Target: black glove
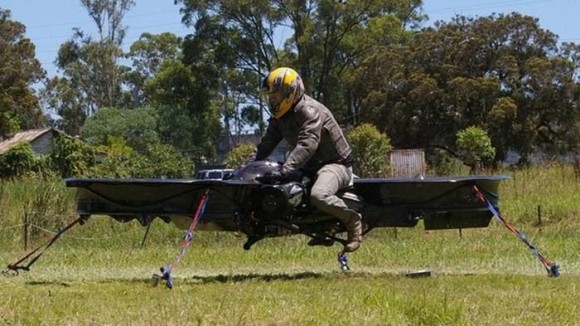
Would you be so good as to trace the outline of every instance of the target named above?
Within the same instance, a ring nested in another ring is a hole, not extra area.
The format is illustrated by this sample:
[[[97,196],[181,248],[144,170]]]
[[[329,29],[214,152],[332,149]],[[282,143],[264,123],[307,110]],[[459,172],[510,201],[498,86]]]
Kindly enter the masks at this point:
[[[286,180],[287,179],[285,175],[283,174],[281,170],[277,170],[269,172],[268,172],[263,175],[263,176],[256,178],[259,181],[266,184],[273,184],[280,183]]]

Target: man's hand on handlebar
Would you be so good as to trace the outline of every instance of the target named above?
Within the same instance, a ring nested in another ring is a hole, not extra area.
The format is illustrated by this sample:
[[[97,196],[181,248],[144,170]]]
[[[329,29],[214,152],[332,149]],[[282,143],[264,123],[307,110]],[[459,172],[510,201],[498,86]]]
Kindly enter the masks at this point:
[[[258,177],[255,179],[258,181],[267,184],[274,184],[281,183],[285,181],[288,181],[288,177],[283,174],[281,170],[276,170],[274,171],[268,172],[263,175],[264,176]]]

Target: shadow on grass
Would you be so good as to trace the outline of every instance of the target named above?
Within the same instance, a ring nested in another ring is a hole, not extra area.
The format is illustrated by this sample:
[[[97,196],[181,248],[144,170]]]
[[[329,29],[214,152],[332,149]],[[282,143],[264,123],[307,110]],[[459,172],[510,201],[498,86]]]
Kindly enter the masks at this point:
[[[236,283],[250,281],[261,281],[265,282],[278,281],[289,281],[307,279],[314,279],[326,277],[330,275],[329,273],[303,272],[291,274],[287,273],[265,274],[254,273],[244,274],[237,274],[229,275],[223,274],[207,276],[194,276],[188,279],[193,281],[195,283],[200,283],[204,284],[209,283]]]
[[[24,284],[34,286],[53,285],[65,287],[69,287],[72,286],[68,283],[59,281],[29,281]]]
[[[330,272],[310,272],[288,273],[259,273],[237,274],[230,275],[222,274],[206,276],[194,276],[183,280],[187,283],[192,284],[223,283],[236,283],[256,281],[262,282],[283,281],[292,281],[310,279],[349,278],[392,278],[403,277],[406,275],[395,273],[383,272],[379,273],[357,272],[343,272],[334,271]]]
[[[347,278],[372,278],[383,277],[392,278],[403,277],[405,276],[397,273],[384,273],[352,272],[316,272],[306,271],[308,272],[288,273],[258,273],[236,274],[221,274],[201,276],[178,277],[174,279],[179,283],[192,285],[199,284],[225,283],[262,282],[285,281],[292,281],[312,279]],[[68,282],[60,280],[27,281],[25,284],[31,286],[42,286],[53,285],[67,287],[73,286],[76,283],[97,283],[101,284],[110,283],[120,283],[131,284],[142,283],[151,284],[151,278],[108,278],[104,279],[97,279],[90,281],[74,281]]]
[[[198,284],[219,283],[237,283],[249,281],[260,281],[264,282],[279,281],[288,281],[329,277],[331,273],[302,272],[291,274],[287,273],[267,274],[252,273],[248,274],[232,274],[234,275],[223,274],[204,276],[196,276],[184,278],[177,277],[180,283]],[[105,279],[98,279],[89,282],[94,283],[150,283],[151,279],[137,278],[126,279],[120,278],[114,279],[109,278]],[[54,280],[45,280],[41,281],[28,281],[24,284],[31,286],[37,286],[54,285],[68,287],[72,285],[70,283]]]

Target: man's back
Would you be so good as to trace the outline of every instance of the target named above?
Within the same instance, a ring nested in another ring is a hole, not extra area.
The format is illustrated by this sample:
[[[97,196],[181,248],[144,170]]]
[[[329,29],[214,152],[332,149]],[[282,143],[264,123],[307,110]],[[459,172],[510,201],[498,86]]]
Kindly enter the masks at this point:
[[[325,164],[332,163],[350,163],[351,148],[339,125],[328,108],[312,98],[304,94],[303,97],[290,112],[274,123],[282,136],[292,148],[303,147],[305,150],[293,151],[287,159],[288,164],[296,168],[304,166],[308,168],[316,169]]]

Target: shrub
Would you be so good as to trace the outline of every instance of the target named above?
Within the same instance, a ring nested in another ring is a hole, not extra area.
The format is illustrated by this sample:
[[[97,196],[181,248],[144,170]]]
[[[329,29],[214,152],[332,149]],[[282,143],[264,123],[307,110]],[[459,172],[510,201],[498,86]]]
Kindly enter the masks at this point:
[[[374,125],[370,124],[362,124],[349,131],[347,135],[353,149],[354,172],[361,177],[382,177],[387,175],[390,166],[389,159],[389,154],[392,149],[389,138],[386,134],[380,133]]]
[[[225,162],[226,167],[236,169],[242,166],[254,152],[256,145],[249,143],[242,143],[233,149],[226,155]]]
[[[35,172],[41,166],[36,158],[31,146],[29,143],[20,143],[13,147],[5,153],[0,156],[0,178],[14,178]]]
[[[494,158],[495,153],[495,149],[491,144],[491,140],[486,131],[476,126],[472,126],[457,132],[457,146],[463,161],[467,165],[471,167],[470,174],[474,174],[478,172],[479,166],[484,159]]]
[[[96,162],[96,152],[93,148],[77,138],[62,134],[58,134],[55,138],[55,143],[53,151],[48,158],[50,167],[59,174],[63,178],[85,176],[89,175]]]
[[[108,145],[99,146],[98,151],[103,154],[103,158],[95,168],[92,175],[102,177],[125,178],[178,178],[191,177],[194,170],[194,165],[193,161],[176,150],[173,146],[159,143],[148,144],[143,153],[139,153],[134,149],[128,145],[124,138],[110,136],[108,140]]]

